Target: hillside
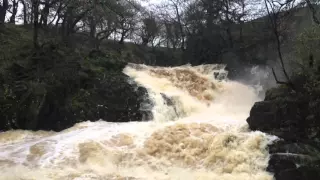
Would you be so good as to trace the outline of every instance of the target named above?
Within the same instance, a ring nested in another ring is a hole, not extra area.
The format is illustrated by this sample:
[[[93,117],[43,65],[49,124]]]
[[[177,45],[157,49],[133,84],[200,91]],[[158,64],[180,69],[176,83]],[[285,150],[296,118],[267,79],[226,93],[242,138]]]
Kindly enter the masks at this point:
[[[126,66],[125,57],[115,54],[114,50],[108,53],[89,51],[88,49],[70,48],[56,40],[47,36],[42,41],[41,47],[37,49],[32,48],[31,33],[27,28],[20,26],[7,26],[0,34],[0,68],[0,82],[2,86],[0,88],[0,130],[14,129],[49,130],[54,130],[58,131],[70,127],[80,121],[105,119],[118,122],[127,121],[139,121],[145,118],[150,119],[148,110],[141,111],[140,106],[145,102],[146,90],[141,87],[137,89],[137,85],[128,83],[129,78],[121,70]],[[41,38],[47,35],[42,31]]]

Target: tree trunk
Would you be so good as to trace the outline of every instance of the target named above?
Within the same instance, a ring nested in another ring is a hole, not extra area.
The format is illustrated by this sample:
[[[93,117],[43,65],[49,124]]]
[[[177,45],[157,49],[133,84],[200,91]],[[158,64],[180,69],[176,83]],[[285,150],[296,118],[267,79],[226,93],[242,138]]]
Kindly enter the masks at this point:
[[[90,22],[90,36],[91,38],[95,38],[96,30],[96,24],[95,19],[92,15],[90,18],[89,16]]]
[[[92,42],[91,41],[91,46],[94,46],[92,47],[98,50],[100,45],[97,44],[99,44],[98,41],[99,41],[98,38],[100,37],[96,36],[96,23],[95,18],[91,16],[90,18],[89,16],[90,23],[89,21],[90,25],[89,23],[90,29],[90,38]]]
[[[27,9],[26,4],[24,0],[19,1],[22,3],[23,7],[23,15],[24,25],[28,24],[27,15]]]
[[[241,20],[240,25],[239,37],[240,43],[243,43],[243,24],[244,24]]]
[[[49,1],[47,1],[46,0],[45,5],[42,11],[41,15],[40,22],[43,26],[47,26],[48,24],[48,18],[50,7]]]
[[[10,16],[10,21],[9,22],[13,24],[15,24],[15,21],[18,8],[18,1],[14,0],[13,0],[12,9],[13,7],[11,18]]]
[[[62,19],[62,21],[60,31],[62,38],[65,42],[66,38],[66,34],[68,33],[66,33],[67,29],[66,31],[67,27],[67,17],[68,19],[67,14],[68,13],[63,14]],[[58,23],[57,22],[56,27],[58,27]]]
[[[74,16],[73,11],[73,6],[71,9],[71,14],[70,12],[67,20],[68,28],[68,35],[72,33],[76,32],[75,28],[78,22],[80,22],[87,14],[90,10],[89,8],[84,11],[78,15],[76,16]]]
[[[5,22],[6,12],[9,6],[8,7],[9,3],[8,5],[8,0],[3,0],[2,7],[0,4],[0,25],[3,25]]]
[[[124,35],[122,33],[121,38],[119,42],[119,44],[124,44]]]
[[[272,26],[272,30],[275,36],[276,40],[277,50],[280,61],[281,67],[286,79],[286,81],[285,82],[279,81],[275,73],[273,68],[272,67],[273,74],[275,79],[278,84],[285,84],[289,86],[293,89],[295,89],[295,88],[290,79],[285,67],[283,58],[282,54],[280,38],[278,29],[279,27],[278,21],[279,19],[279,12],[276,14],[271,14],[269,9],[268,6],[267,2],[271,3],[267,0],[264,0],[265,6],[267,10],[268,16]]]
[[[100,46],[103,40],[104,39],[100,39],[97,37],[95,38],[94,39],[94,47],[96,50],[100,50]]]
[[[148,42],[149,42],[149,38],[143,37],[142,40],[142,44],[143,46],[147,46]]]
[[[120,44],[124,44],[125,34],[126,36],[127,30],[122,29],[121,37],[119,43]]]
[[[55,26],[58,27],[59,23],[59,22],[61,18],[60,14],[56,15],[58,16],[57,19]]]
[[[207,0],[205,5],[207,6],[207,16],[206,21],[207,29],[210,33],[211,32],[213,28],[214,14],[214,8],[213,3],[209,0]]]
[[[180,36],[181,34],[181,41],[182,39],[181,44],[181,50],[184,51],[185,49],[185,32],[184,34],[183,26],[181,20],[180,11],[179,13],[178,5],[172,1],[173,2],[176,13],[177,18],[179,26]]]
[[[61,13],[62,8],[62,4],[61,2],[57,11],[57,20],[55,26],[57,28],[58,28],[59,22],[62,16]],[[64,23],[64,20],[63,21]]]
[[[64,29],[65,31],[65,36],[68,37],[69,35],[70,33],[71,35],[72,26],[71,28],[73,21],[73,7],[71,6],[67,8],[67,11],[65,17],[65,23],[64,21],[65,25]]]
[[[30,15],[30,23],[31,25],[34,21],[33,7],[33,2],[32,5],[31,10],[32,8],[32,10],[29,15]],[[32,0],[32,1],[33,1],[34,0]]]
[[[56,20],[56,24],[58,24],[60,20],[60,13],[62,5],[62,3],[59,3],[58,9],[56,10],[56,14],[55,15],[52,19],[48,24],[48,26],[51,26],[55,20]],[[57,21],[56,19],[57,18]]]
[[[233,43],[233,38],[231,33],[230,26],[228,26],[226,31],[228,36],[228,39],[229,43],[228,44],[229,48],[233,48],[234,44]]]
[[[34,48],[38,48],[39,47],[38,40],[38,33],[39,19],[38,21],[39,17],[39,0],[33,0],[33,8],[34,20],[33,24],[34,28],[33,37]]]

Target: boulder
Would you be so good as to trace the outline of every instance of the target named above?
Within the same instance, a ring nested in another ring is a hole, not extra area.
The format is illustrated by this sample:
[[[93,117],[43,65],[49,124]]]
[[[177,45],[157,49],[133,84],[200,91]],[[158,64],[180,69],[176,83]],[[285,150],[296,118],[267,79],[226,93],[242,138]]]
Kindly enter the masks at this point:
[[[315,87],[312,92],[300,87],[306,87],[301,83],[306,80],[302,78],[297,78],[300,82],[295,84],[296,86],[298,83],[300,88],[294,91],[284,86],[280,86],[267,91],[264,101],[255,103],[251,110],[247,121],[251,130],[258,130],[269,134],[278,136],[280,140],[269,145],[270,160],[269,161],[268,171],[274,173],[276,180],[313,180],[320,179],[319,166],[320,168],[320,120],[320,97]]]
[[[250,117],[247,119],[250,129],[262,131],[283,138],[287,140],[296,140],[307,137],[309,132],[305,130],[307,126],[305,119],[306,115],[308,111],[308,100],[296,98],[297,99],[287,98],[282,98],[280,99],[272,100],[268,100],[261,102],[257,102],[253,107],[250,112]]]
[[[148,100],[149,98],[146,89],[138,86],[134,83],[129,83],[130,78],[126,75],[120,72],[109,72],[105,77],[105,79],[97,82],[94,89],[84,90],[85,89],[80,90],[77,94],[71,97],[69,105],[74,116],[79,120],[98,120],[100,119],[111,122],[124,122],[135,121],[152,120],[152,115],[151,111],[152,103]],[[150,107],[149,109],[141,107]]]
[[[274,176],[278,180],[319,180],[320,174],[320,168],[313,168],[309,166],[301,166],[301,167],[284,170]]]

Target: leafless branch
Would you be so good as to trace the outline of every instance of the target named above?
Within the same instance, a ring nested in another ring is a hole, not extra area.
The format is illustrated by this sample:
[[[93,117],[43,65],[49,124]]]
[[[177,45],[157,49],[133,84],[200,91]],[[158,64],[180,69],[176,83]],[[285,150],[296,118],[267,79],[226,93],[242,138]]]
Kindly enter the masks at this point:
[[[317,13],[314,7],[310,1],[311,0],[306,0],[306,2],[308,6],[312,13],[313,20],[318,26],[320,23],[320,22],[316,15]]]

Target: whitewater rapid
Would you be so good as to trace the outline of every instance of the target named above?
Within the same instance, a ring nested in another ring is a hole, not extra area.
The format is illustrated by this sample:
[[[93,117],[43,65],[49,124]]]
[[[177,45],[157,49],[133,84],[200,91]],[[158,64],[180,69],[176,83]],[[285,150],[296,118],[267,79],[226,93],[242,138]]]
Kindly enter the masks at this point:
[[[259,100],[257,88],[225,79],[227,74],[223,65],[180,66],[167,68],[130,64],[122,71],[133,79],[137,84],[146,88],[153,104],[152,111],[154,120],[141,122],[115,123],[106,122],[101,120],[96,122],[83,122],[61,132],[49,132],[41,131],[35,132],[18,130],[0,133],[0,180],[6,180],[92,180],[190,180],[273,180],[273,175],[266,172],[269,156],[266,146],[276,138],[260,132],[250,132],[245,121],[253,104]]]

